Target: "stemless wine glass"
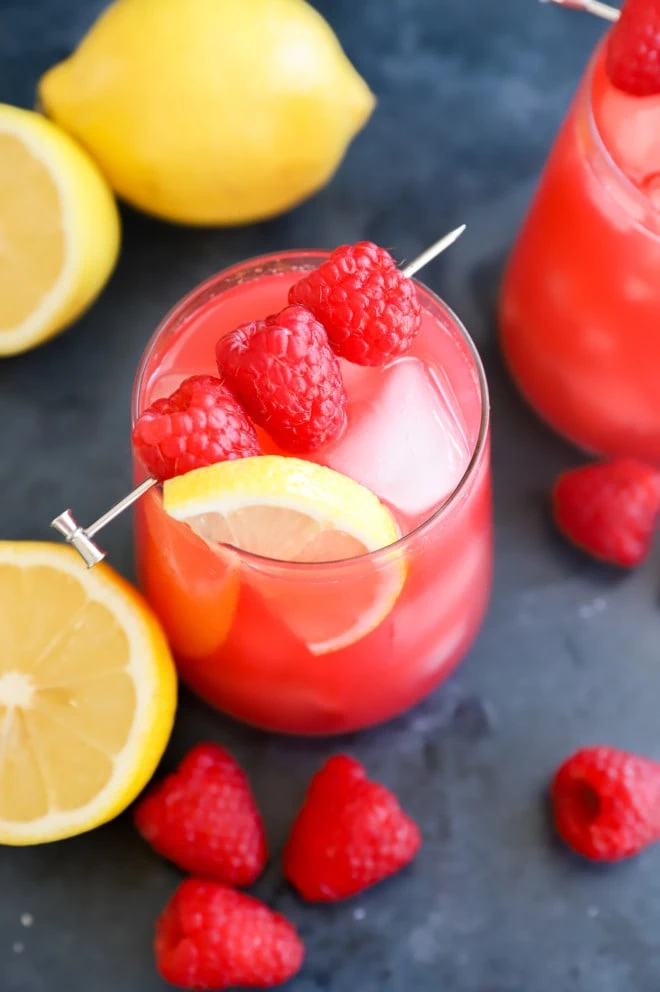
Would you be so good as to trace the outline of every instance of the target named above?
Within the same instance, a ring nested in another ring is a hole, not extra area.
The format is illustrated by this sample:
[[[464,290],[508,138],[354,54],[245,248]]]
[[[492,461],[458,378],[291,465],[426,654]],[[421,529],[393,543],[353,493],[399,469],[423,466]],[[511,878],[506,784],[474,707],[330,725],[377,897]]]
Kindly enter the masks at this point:
[[[436,687],[463,657],[479,628],[488,602],[492,562],[488,394],[481,362],[465,328],[438,297],[418,283],[425,321],[419,340],[444,353],[443,376],[463,416],[470,456],[458,484],[436,509],[394,545],[359,557],[326,563],[284,562],[209,544],[164,511],[160,487],[152,488],[136,507],[136,551],[139,579],[171,642],[183,681],[213,706],[241,720],[270,730],[307,735],[352,731],[387,719],[410,707]],[[289,285],[328,256],[322,252],[287,252],[251,260],[227,269],[192,291],[161,323],[145,350],[134,385],[133,420],[156,398],[171,392],[186,375],[214,371],[214,343],[220,335],[245,320],[262,317],[285,306]],[[136,483],[147,477],[145,467],[135,458]]]

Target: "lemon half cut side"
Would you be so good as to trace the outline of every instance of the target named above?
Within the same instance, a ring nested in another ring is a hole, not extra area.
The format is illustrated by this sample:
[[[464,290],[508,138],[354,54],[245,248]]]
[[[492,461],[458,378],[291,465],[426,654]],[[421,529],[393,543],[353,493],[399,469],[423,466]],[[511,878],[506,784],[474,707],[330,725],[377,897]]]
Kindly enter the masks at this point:
[[[73,139],[39,114],[0,103],[0,357],[25,352],[56,335],[76,319],[94,300],[111,274],[119,251],[120,221],[113,193],[97,167]]]
[[[176,707],[176,674],[168,646],[159,624],[141,595],[105,564],[88,571],[72,549],[50,543],[0,542],[0,617],[4,643],[0,658],[0,843],[22,845],[52,841],[82,833],[112,819],[129,805],[150,779],[168,741]]]

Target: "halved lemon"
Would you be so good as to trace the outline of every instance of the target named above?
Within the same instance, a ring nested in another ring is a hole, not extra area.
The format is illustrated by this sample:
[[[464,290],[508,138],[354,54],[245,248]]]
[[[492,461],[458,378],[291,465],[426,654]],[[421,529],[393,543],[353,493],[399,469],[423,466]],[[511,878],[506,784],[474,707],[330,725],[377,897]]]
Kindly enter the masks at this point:
[[[176,706],[176,677],[171,655],[161,628],[140,594],[105,564],[88,571],[72,549],[50,543],[0,542],[0,627],[3,631],[0,658],[0,843],[16,845],[43,843],[82,833],[113,818],[128,806],[150,779],[169,739]]]
[[[84,311],[101,290],[115,265],[119,246],[120,221],[112,191],[95,163],[73,139],[39,114],[0,103],[0,356],[26,351],[60,332]]]
[[[405,559],[399,550],[378,563],[360,556],[393,544],[401,535],[393,515],[370,490],[350,478],[321,465],[290,457],[267,455],[219,463],[164,482],[164,507],[170,515],[189,524],[193,530],[211,544],[232,546],[266,558],[299,563],[318,563],[318,568],[285,570],[278,566],[243,559],[240,579],[249,583],[272,605],[286,625],[318,655],[358,642],[388,616],[402,589],[406,575]]]

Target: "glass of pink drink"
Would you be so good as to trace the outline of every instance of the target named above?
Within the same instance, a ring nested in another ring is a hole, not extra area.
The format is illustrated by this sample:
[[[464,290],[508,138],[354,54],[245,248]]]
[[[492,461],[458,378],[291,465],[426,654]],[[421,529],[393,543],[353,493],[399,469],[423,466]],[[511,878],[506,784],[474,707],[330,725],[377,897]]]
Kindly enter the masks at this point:
[[[423,325],[410,353],[380,369],[340,362],[348,396],[347,425],[342,435],[313,454],[315,460],[353,478],[375,492],[396,518],[403,538],[387,548],[347,560],[319,563],[276,561],[236,550],[226,561],[188,527],[165,513],[159,486],[137,504],[137,562],[141,585],[167,630],[184,682],[215,707],[253,725],[287,733],[320,734],[350,731],[388,719],[414,704],[444,680],[468,649],[482,621],[489,595],[492,556],[488,398],[482,367],[472,342],[459,321],[432,292],[418,284],[423,311]],[[135,382],[133,420],[153,401],[172,392],[187,376],[202,373],[216,374],[215,341],[241,323],[275,313],[286,306],[289,286],[327,257],[326,253],[289,252],[257,258],[224,271],[190,293],[163,321],[145,351]],[[279,453],[263,432],[258,432],[265,453]],[[135,459],[136,483],[145,479],[146,469]]]
[[[549,424],[581,448],[605,456],[625,455],[660,462],[660,392],[657,368],[660,358],[660,96],[631,96],[611,84],[605,68],[606,39],[597,48],[547,162],[535,197],[508,264],[501,293],[499,320],[502,344],[508,365],[523,395]]]

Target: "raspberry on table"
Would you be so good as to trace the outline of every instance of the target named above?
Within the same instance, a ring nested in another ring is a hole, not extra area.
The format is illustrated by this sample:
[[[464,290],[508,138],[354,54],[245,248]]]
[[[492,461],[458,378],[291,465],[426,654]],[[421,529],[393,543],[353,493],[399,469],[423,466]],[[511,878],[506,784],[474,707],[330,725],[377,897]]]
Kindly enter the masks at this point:
[[[221,338],[216,344],[216,357],[220,376],[254,421],[284,450],[298,453],[309,452],[338,436],[344,426],[347,399],[338,361],[329,346],[326,332],[310,311],[301,306],[288,306],[278,314],[243,325]]]
[[[267,988],[286,982],[300,970],[304,956],[304,947],[293,926],[283,917],[252,897],[221,884],[192,878],[185,881],[178,888],[157,922],[154,949],[158,972],[165,981],[180,988],[215,991],[236,987]]]
[[[206,374],[188,377],[169,397],[157,400],[138,418],[131,433],[135,452],[150,474],[161,481],[221,461],[262,454],[254,427],[233,395],[218,378]]]
[[[660,764],[647,758],[602,745],[580,749],[565,761],[556,772],[551,787],[551,798],[556,828],[561,838],[572,850],[588,859],[613,862],[636,854],[660,838]]]
[[[237,886],[250,886],[264,870],[267,856],[266,840],[263,824],[246,775],[230,754],[222,747],[211,743],[198,745],[189,752],[176,771],[152,787],[135,807],[134,818],[138,831],[155,850],[183,870],[199,877]]]
[[[410,348],[421,326],[421,307],[414,282],[400,271],[391,255],[384,249],[368,241],[363,241],[356,244],[340,246],[318,268],[301,278],[289,291],[289,302],[306,306],[324,326],[333,351],[341,357],[360,365],[382,365],[406,353]]]
[[[660,94],[660,0],[625,0],[619,19],[611,30],[606,49],[606,70],[611,82],[619,89],[631,95],[641,97]]]
[[[303,805],[293,825],[284,852],[284,875],[307,901],[334,901],[352,896],[397,872],[414,859],[422,843],[420,831],[414,821],[403,812],[395,796],[383,786],[368,779],[364,767],[344,754],[329,759],[312,779]]]
[[[660,511],[660,472],[654,467],[632,459],[619,459],[611,461],[590,464],[562,473],[553,486],[553,514],[558,528],[568,539],[596,558],[623,567],[634,567],[642,562],[650,550],[657,518]]]

